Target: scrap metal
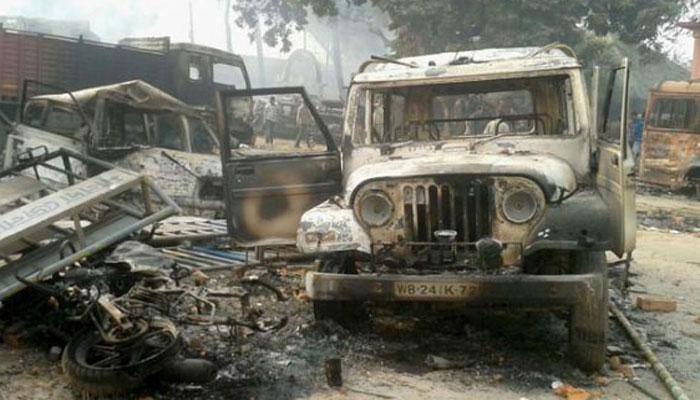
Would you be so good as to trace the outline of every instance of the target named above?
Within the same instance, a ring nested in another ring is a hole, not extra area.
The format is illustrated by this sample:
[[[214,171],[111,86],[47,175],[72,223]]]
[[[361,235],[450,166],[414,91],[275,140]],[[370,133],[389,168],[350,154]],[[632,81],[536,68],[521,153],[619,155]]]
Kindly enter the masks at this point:
[[[179,244],[183,242],[196,243],[216,241],[227,236],[227,229],[225,220],[218,220],[198,217],[182,216],[175,216],[164,220],[158,223],[152,231],[148,239],[148,243],[156,247],[171,246]]]
[[[218,138],[206,121],[203,112],[142,81],[136,80],[109,85],[90,88],[72,92],[64,92],[59,88],[34,81],[25,81],[25,92],[29,91],[29,86],[47,86],[58,94],[36,96],[24,101],[18,124],[12,125],[4,151],[5,167],[10,167],[17,160],[17,156],[31,148],[44,146],[53,151],[60,147],[68,148],[73,151],[113,162],[115,165],[147,175],[176,203],[190,213],[212,215],[223,213],[224,205],[221,195],[221,165],[218,153]],[[62,128],[72,132],[57,132],[45,122],[52,119],[54,113],[67,114],[74,120]],[[128,124],[124,120],[124,113],[139,113],[143,125]],[[196,149],[197,140],[203,140],[210,148]],[[30,116],[29,110],[44,115],[43,119]],[[164,122],[155,118],[170,118]]]
[[[58,271],[111,246],[140,231],[146,227],[178,212],[179,208],[160,189],[144,176],[69,150],[62,149],[35,157],[31,157],[11,168],[0,172],[0,193],[4,193],[0,218],[0,254],[5,261],[0,267],[0,301],[26,287],[17,277],[32,282],[40,281]],[[105,171],[91,177],[77,174],[74,169],[78,163]],[[156,210],[151,202],[151,195],[164,206]]]

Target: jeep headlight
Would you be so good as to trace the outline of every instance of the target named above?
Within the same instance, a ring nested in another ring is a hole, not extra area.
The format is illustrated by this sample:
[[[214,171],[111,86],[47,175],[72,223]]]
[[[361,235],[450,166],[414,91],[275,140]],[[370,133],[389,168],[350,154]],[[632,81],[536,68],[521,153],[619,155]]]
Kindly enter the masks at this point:
[[[394,206],[393,204],[386,194],[380,191],[372,191],[362,196],[358,209],[361,220],[367,225],[375,227],[384,225],[391,219],[393,212]]]
[[[514,223],[523,223],[528,221],[534,217],[537,212],[538,204],[535,194],[530,191],[521,189],[517,189],[505,194],[502,204],[502,211],[506,219]]]

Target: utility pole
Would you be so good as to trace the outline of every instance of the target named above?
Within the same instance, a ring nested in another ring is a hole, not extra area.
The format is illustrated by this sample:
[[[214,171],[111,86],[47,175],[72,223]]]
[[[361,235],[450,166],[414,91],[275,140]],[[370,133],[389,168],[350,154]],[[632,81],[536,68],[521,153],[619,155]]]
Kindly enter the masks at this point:
[[[693,34],[694,42],[694,46],[692,63],[691,72],[691,80],[700,80],[700,22],[683,22],[678,24],[682,28],[690,30]]]
[[[230,22],[231,0],[225,0],[225,11],[224,15],[225,21],[226,38],[227,48],[228,52],[233,52],[232,35],[231,25]]]
[[[194,29],[193,18],[192,1],[190,0],[188,1],[189,13],[189,39],[190,43],[194,43],[195,42],[194,37]]]

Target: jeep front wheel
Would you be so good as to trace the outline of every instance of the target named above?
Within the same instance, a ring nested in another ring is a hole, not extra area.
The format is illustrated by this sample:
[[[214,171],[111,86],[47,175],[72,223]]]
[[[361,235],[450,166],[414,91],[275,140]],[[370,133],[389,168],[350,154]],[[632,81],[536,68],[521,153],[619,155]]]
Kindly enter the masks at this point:
[[[573,307],[570,322],[570,352],[572,361],[576,366],[585,371],[597,371],[602,367],[605,361],[607,332],[608,326],[608,290],[607,265],[604,253],[589,251],[576,254],[572,272],[576,274],[593,274],[594,276],[589,292],[582,296],[580,302]]]
[[[313,300],[314,316],[316,320],[322,320],[327,319],[332,320],[347,329],[357,329],[358,323],[367,319],[366,311],[362,303],[357,301],[319,300]],[[333,254],[323,259],[319,272],[346,274],[356,274],[355,261],[352,254],[343,252]]]

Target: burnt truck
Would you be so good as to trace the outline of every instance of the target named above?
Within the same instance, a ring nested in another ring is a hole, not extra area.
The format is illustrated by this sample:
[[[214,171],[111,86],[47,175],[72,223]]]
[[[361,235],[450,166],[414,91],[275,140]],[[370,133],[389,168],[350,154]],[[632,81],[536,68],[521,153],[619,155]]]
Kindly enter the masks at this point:
[[[22,110],[16,123],[7,122],[9,135],[4,150],[4,168],[11,168],[24,160],[39,157],[63,149],[113,163],[118,166],[146,175],[154,182],[187,213],[209,216],[223,214],[224,204],[221,194],[221,168],[218,137],[198,108],[194,108],[142,81],[137,80],[71,92],[31,97],[23,103]],[[75,161],[73,167],[76,172],[88,176],[95,175],[88,164]],[[48,86],[42,83],[26,81],[41,86]],[[61,88],[53,88],[61,93]]]
[[[333,318],[344,324],[354,320],[368,304],[449,303],[453,306],[555,308],[568,310],[571,358],[581,369],[596,370],[604,364],[608,315],[607,250],[622,258],[634,249],[636,228],[632,156],[626,147],[628,65],[626,60],[603,77],[597,68],[593,74],[593,94],[589,96],[580,62],[569,47],[554,45],[538,48],[495,49],[434,54],[397,60],[377,59],[365,63],[353,78],[348,95],[342,140],[338,148],[301,88],[265,89],[220,92],[218,98],[221,129],[246,124],[252,98],[292,92],[305,99],[326,142],[312,151],[232,148],[229,139],[223,139],[222,158],[229,229],[239,243],[257,245],[294,242],[301,252],[316,255],[323,260],[319,271],[306,274],[306,288],[317,318]]]
[[[36,80],[74,90],[82,89],[138,79],[145,81],[189,104],[200,106],[213,107],[215,91],[219,89],[248,88],[250,83],[245,64],[240,56],[213,48],[189,43],[172,43],[169,37],[135,38],[122,39],[118,45],[87,40],[82,37],[76,38],[7,29],[0,24],[0,109],[11,117],[22,98],[23,81],[27,79]],[[30,97],[41,93],[29,92]]]
[[[696,197],[700,197],[700,82],[696,81],[677,82],[667,81],[650,91],[647,106],[639,170],[640,180],[651,185],[677,190],[688,188],[694,189]]]

